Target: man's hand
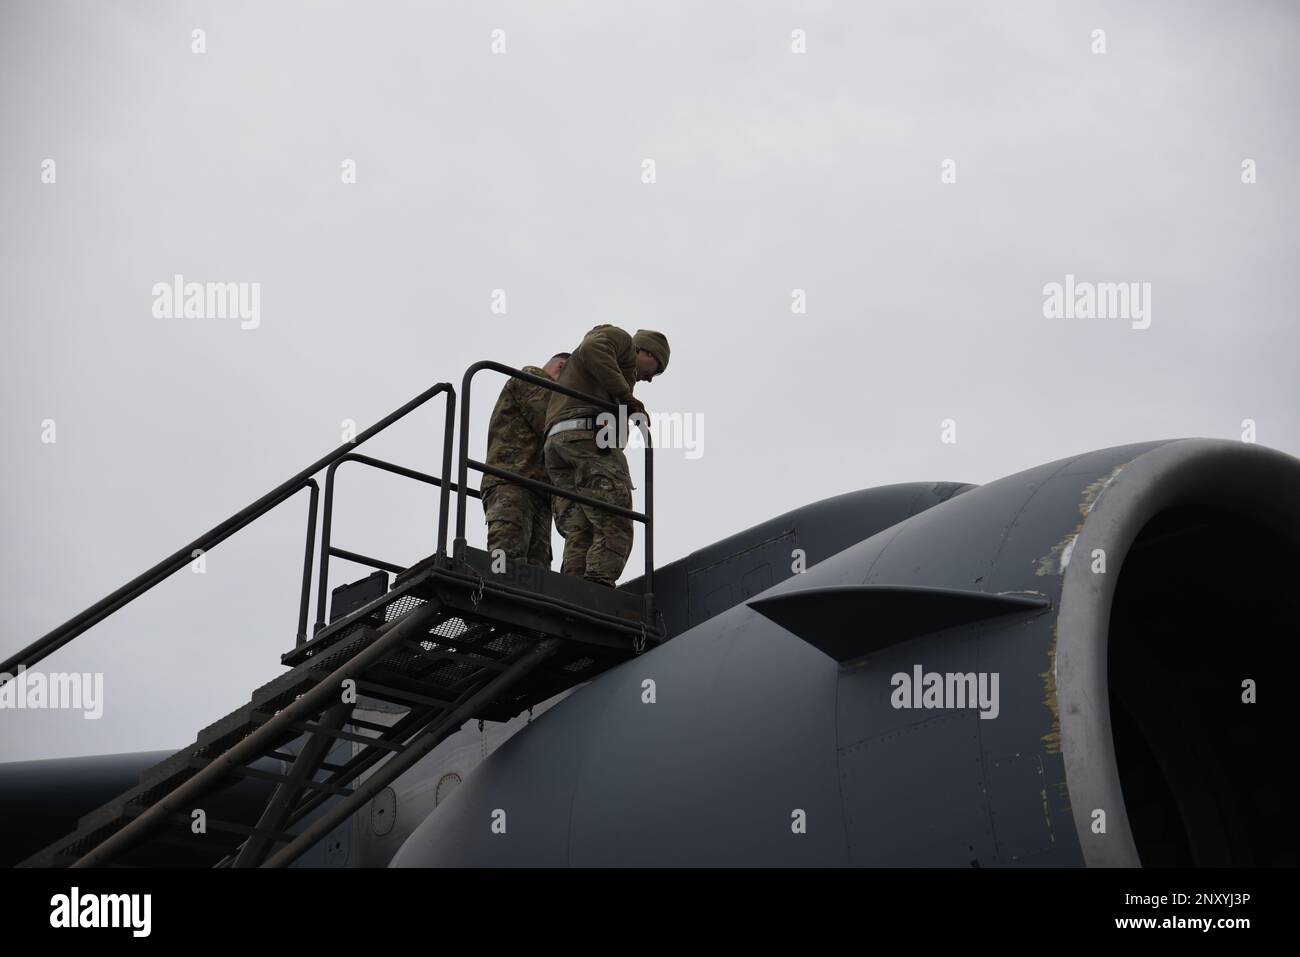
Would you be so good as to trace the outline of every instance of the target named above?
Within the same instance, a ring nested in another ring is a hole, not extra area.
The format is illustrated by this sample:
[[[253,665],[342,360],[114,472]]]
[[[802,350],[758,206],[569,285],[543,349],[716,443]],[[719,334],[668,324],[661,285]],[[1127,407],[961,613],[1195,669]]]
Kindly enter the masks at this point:
[[[639,414],[644,417],[645,424],[648,425],[649,421],[649,414],[642,402],[630,392],[621,397],[620,402],[627,407],[627,414],[630,422],[632,414]]]

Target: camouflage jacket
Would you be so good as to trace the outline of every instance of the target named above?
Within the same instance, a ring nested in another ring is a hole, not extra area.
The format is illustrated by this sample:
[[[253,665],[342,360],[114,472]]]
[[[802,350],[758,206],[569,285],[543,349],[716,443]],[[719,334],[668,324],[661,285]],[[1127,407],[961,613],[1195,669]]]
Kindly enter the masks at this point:
[[[510,378],[504,387],[493,410],[489,424],[486,463],[540,481],[549,482],[542,455],[544,439],[544,422],[551,391],[524,380]],[[508,480],[485,474],[480,485],[483,492]],[[548,379],[552,378],[544,369],[526,365],[522,371]]]
[[[568,387],[611,402],[617,402],[632,391],[636,381],[636,352],[631,335],[621,328],[609,324],[593,327],[574,351],[560,374],[558,382]],[[546,429],[560,420],[595,416],[598,411],[579,400],[554,391],[550,394],[546,417]]]

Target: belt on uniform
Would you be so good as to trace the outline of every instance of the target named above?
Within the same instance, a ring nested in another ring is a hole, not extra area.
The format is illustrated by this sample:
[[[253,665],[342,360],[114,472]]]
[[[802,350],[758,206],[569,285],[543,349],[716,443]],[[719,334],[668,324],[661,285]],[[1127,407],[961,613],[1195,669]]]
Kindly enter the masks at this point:
[[[547,432],[547,438],[562,432],[573,430],[594,431],[596,430],[595,420],[590,418],[577,418],[579,419],[562,420],[553,425]]]

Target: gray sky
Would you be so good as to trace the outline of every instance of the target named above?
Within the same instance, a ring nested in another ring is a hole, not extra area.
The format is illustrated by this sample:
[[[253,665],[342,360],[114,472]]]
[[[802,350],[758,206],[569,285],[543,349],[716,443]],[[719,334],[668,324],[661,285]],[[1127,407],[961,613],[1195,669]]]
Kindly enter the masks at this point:
[[[0,385],[4,462],[0,525],[4,654],[29,643],[337,445],[343,418],[364,426],[482,357],[522,366],[573,346],[598,321],[665,330],[674,347],[669,373],[637,391],[650,410],[703,416],[703,457],[665,449],[657,458],[657,556],[666,562],[787,509],[847,490],[912,480],[988,481],[1057,457],[1126,442],[1178,436],[1240,437],[1242,419],[1255,419],[1260,444],[1300,453],[1295,378],[1300,13],[1286,3],[566,3],[9,3],[0,12]],[[57,711],[0,713],[0,760],[178,747],[277,674],[295,632],[306,501],[301,497],[212,551],[203,576],[184,571],[44,662],[41,670],[104,672],[104,718]],[[408,564],[433,551],[435,501],[422,485],[345,469],[336,506],[336,545]],[[152,286],[179,273],[196,282],[260,282],[260,323],[154,317]],[[1044,318],[1044,286],[1070,274],[1082,281],[1151,283],[1151,321]],[[431,405],[362,451],[436,472],[442,408]],[[500,380],[481,377],[474,410],[475,454]],[[791,313],[792,289],[806,289],[807,313]],[[491,313],[492,290],[506,290],[508,313]],[[481,510],[471,508],[472,543],[483,542]],[[945,418],[957,420],[957,443],[940,442]],[[191,30],[206,30],[206,53],[191,52]],[[1242,184],[1242,160],[1256,161],[1257,183]],[[339,563],[332,585],[366,573]],[[506,54],[492,54],[492,30],[505,30]],[[940,182],[943,160],[956,161],[956,183]],[[806,54],[791,52],[794,29],[806,30]],[[657,182],[642,183],[642,160],[655,160]],[[356,160],[357,183],[340,182],[346,159]],[[43,160],[56,161],[56,183],[42,183]],[[43,420],[55,420],[57,442],[42,442]],[[1105,30],[1106,53],[1092,53],[1094,29]]]

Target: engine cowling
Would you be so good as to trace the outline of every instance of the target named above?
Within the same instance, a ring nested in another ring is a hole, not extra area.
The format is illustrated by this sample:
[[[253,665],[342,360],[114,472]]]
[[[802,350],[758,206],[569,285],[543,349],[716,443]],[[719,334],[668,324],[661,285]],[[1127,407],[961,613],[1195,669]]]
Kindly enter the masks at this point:
[[[1295,848],[1272,766],[1281,743],[1279,691],[1274,685],[1249,704],[1250,683],[1289,673],[1294,653],[1296,544],[1300,539],[1300,461],[1275,451],[1239,443],[1194,439],[1124,446],[1053,462],[961,493],[884,529],[673,638],[580,689],[490,756],[403,844],[394,865],[1010,865],[1295,864]]]

